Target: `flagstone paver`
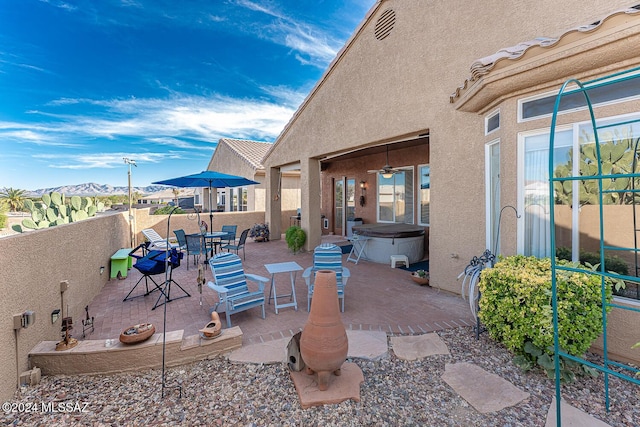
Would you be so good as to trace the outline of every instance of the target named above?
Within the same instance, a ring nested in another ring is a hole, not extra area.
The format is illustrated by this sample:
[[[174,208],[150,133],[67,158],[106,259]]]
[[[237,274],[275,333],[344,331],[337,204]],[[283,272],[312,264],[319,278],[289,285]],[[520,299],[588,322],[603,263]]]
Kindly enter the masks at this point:
[[[238,349],[231,352],[228,357],[230,361],[240,363],[263,363],[267,364],[282,363],[286,362],[286,348],[291,338],[287,337],[279,339],[267,341],[260,343],[246,345]],[[387,338],[386,333],[379,331],[356,331],[348,330],[347,335],[349,344],[348,357],[355,358],[374,359],[386,354],[388,349]]]
[[[562,427],[610,427],[609,425],[570,405],[563,400],[561,400],[561,421]],[[546,420],[545,427],[557,427],[556,418],[556,401],[554,396],[549,409]]]
[[[412,361],[432,355],[441,354],[449,354],[448,348],[442,339],[435,333],[430,333],[422,335],[391,337],[391,345],[394,353],[401,359]]]
[[[490,373],[475,365],[467,362],[461,362],[463,363],[445,364],[445,372],[441,377],[448,384],[463,398],[477,410],[482,413],[486,413],[495,412],[510,406],[513,406],[528,398],[530,394],[519,389],[509,382],[497,375]]]

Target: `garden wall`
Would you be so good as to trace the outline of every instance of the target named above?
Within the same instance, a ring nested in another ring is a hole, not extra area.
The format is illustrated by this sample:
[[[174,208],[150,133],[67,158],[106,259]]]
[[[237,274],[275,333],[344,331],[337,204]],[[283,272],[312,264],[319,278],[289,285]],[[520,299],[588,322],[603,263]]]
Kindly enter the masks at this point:
[[[0,399],[9,399],[16,389],[19,374],[29,369],[27,354],[41,341],[60,341],[61,318],[52,324],[51,317],[52,310],[63,309],[63,316],[72,316],[74,327],[71,335],[81,339],[85,308],[102,289],[109,279],[110,258],[118,249],[130,247],[128,212],[107,212],[79,222],[7,236],[0,239],[0,314],[0,339],[6,344],[0,347]],[[264,212],[239,212],[221,213],[215,212],[213,220],[215,229],[219,229],[222,224],[238,224],[238,232],[257,223],[264,223]],[[137,241],[145,240],[138,230],[149,227],[156,229],[162,236],[166,236],[168,215],[149,216],[149,208],[134,210],[137,227]],[[198,232],[197,221],[188,215],[171,215],[171,230],[182,228],[187,232]],[[13,331],[13,316],[28,310],[35,311],[36,321],[32,326]],[[289,215],[295,215],[293,211],[282,212],[282,227],[289,226]],[[59,284],[63,281],[68,281],[69,287],[62,298]],[[207,213],[202,219],[209,220]],[[105,267],[101,275],[100,267]]]

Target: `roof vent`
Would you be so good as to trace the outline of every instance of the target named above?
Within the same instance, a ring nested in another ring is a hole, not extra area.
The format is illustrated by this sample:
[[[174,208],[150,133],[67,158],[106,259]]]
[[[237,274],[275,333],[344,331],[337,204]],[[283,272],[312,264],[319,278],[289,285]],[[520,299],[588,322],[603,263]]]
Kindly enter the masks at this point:
[[[374,34],[376,39],[381,40],[385,39],[390,34],[394,27],[396,16],[395,12],[391,9],[387,9],[381,14],[376,23],[375,28]]]

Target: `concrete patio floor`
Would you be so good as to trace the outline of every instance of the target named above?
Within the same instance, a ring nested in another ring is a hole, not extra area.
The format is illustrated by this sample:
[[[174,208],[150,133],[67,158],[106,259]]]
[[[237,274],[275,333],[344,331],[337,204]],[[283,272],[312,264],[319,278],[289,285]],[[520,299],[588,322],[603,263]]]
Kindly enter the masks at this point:
[[[391,334],[417,334],[475,324],[467,304],[460,296],[426,286],[415,285],[406,270],[390,268],[390,264],[379,264],[362,260],[357,265],[352,262],[347,263],[345,254],[342,261],[352,272],[345,291],[345,310],[341,317],[346,328],[352,330],[379,330]],[[111,279],[89,306],[89,314],[94,317],[95,331],[86,334],[86,339],[117,339],[122,330],[131,325],[146,322],[154,323],[157,332],[162,332],[164,305],[152,310],[161,293],[156,290],[148,296],[122,301],[142,275],[133,267],[124,280]],[[239,326],[243,333],[243,345],[290,337],[305,326],[307,318],[307,288],[301,272],[296,275],[295,284],[298,309],[282,307],[276,315],[272,302],[266,305],[266,320],[260,317],[260,307],[232,315],[231,319],[233,326]],[[192,296],[173,300],[166,305],[166,331],[184,330],[184,336],[195,335],[210,319],[209,310],[217,301],[217,294],[205,285],[201,296],[197,288],[197,268],[193,264],[193,256],[188,261],[185,254],[181,266],[173,270],[173,279]],[[289,261],[296,261],[303,269],[312,265],[312,253],[291,254],[283,239],[269,242],[246,241],[245,272],[269,277],[265,264]],[[287,294],[290,290],[289,273],[282,273],[275,276],[278,294]],[[170,296],[176,298],[185,294],[175,285],[171,287]],[[131,295],[144,294],[144,280]],[[326,241],[345,241],[342,237],[326,236]],[[206,281],[212,281],[212,275],[208,265],[205,271]],[[161,274],[154,277],[159,284],[163,284],[165,276]],[[83,339],[78,327],[73,336]],[[222,326],[226,327],[225,315],[221,312]]]

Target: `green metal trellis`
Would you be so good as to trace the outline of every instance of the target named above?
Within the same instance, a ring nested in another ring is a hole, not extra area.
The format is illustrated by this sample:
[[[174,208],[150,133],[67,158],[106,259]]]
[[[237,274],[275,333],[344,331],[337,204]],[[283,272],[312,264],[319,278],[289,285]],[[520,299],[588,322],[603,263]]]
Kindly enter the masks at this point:
[[[603,210],[603,195],[609,192],[622,192],[618,190],[607,190],[603,188],[603,181],[621,178],[631,178],[632,183],[640,175],[635,168],[637,163],[634,159],[632,173],[626,174],[603,173],[601,158],[599,132],[603,129],[626,124],[640,123],[640,118],[632,120],[623,119],[614,123],[597,124],[589,94],[591,90],[627,80],[635,79],[640,86],[640,67],[584,82],[572,78],[564,83],[556,99],[551,124],[549,155],[549,199],[552,206],[550,210],[550,233],[551,253],[556,254],[555,217],[555,204],[554,183],[568,181],[595,181],[598,186],[599,218],[599,240],[600,266],[596,271],[578,269],[564,265],[557,264],[555,257],[551,256],[552,280],[552,307],[553,311],[556,418],[557,426],[561,426],[561,402],[560,357],[571,360],[601,371],[604,375],[604,390],[606,407],[609,411],[609,376],[611,375],[640,385],[639,370],[609,359],[608,353],[606,312],[608,307],[640,312],[640,308],[606,302],[606,278],[638,282],[637,265],[635,276],[627,276],[608,272],[605,263],[605,250],[617,250],[632,251],[636,260],[639,251],[636,239],[634,237],[635,247],[629,248],[614,247],[605,245]],[[580,357],[573,356],[561,350],[559,344],[558,313],[558,303],[555,273],[560,270],[598,275],[600,277],[603,337],[603,365],[594,364]],[[561,100],[568,95],[581,93],[584,95],[595,139],[597,175],[580,175],[561,177],[554,177],[554,140]],[[638,232],[635,224],[636,206],[634,194],[640,192],[633,184],[631,189],[626,189],[625,192],[630,192],[634,201],[630,207],[634,213],[634,233]],[[633,149],[637,151],[637,143]],[[640,329],[638,338],[640,342]],[[636,151],[635,156],[640,154]]]

